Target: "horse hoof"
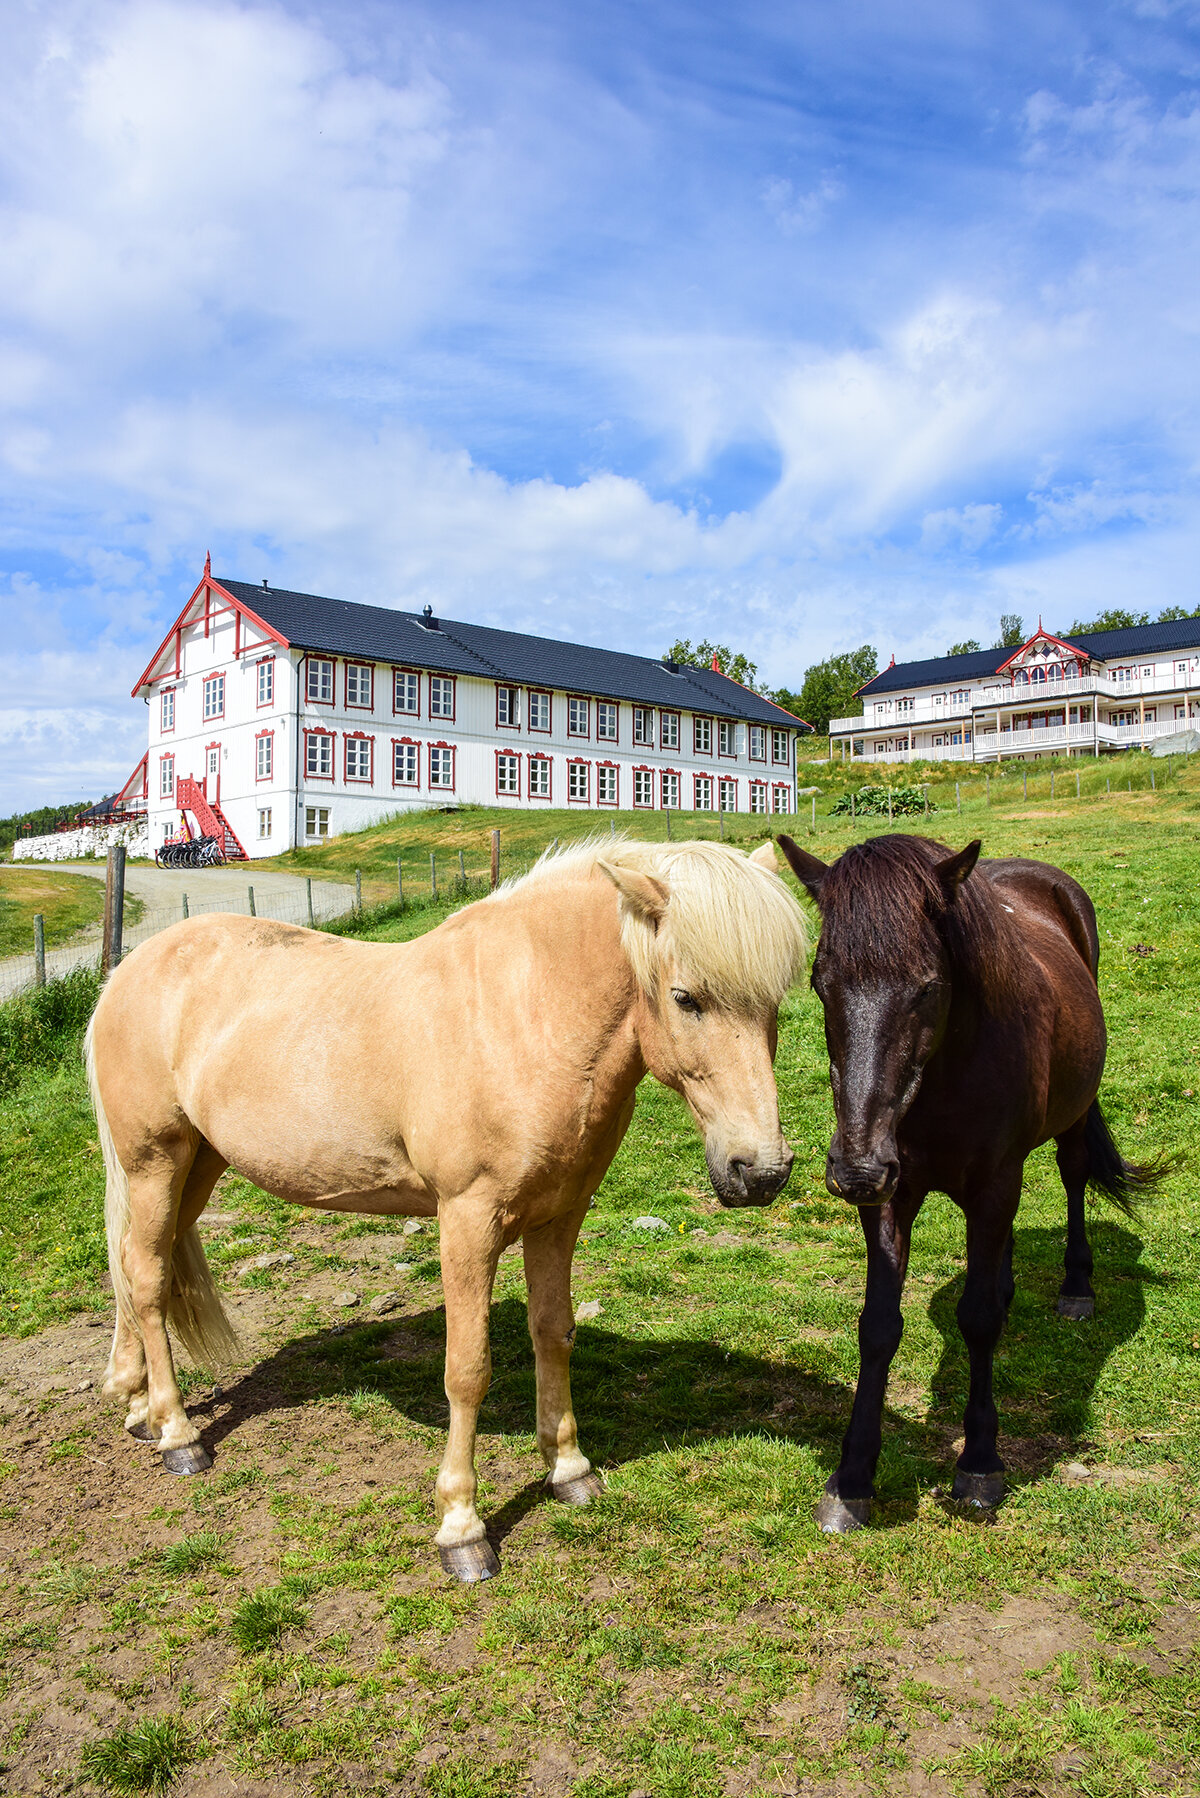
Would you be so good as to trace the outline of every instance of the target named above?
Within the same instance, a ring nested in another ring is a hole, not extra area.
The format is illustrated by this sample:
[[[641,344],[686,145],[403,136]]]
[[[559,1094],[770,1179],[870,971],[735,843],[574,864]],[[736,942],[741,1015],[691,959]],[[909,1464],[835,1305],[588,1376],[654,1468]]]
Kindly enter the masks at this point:
[[[956,1473],[951,1494],[953,1500],[982,1509],[995,1509],[1004,1499],[1006,1492],[1005,1480],[1002,1472],[980,1473],[960,1471]]]
[[[164,1469],[170,1473],[183,1476],[195,1474],[208,1470],[213,1464],[213,1458],[201,1443],[197,1442],[180,1447],[163,1450],[161,1457]]]
[[[585,1506],[603,1493],[604,1488],[601,1480],[593,1471],[584,1475],[556,1484],[550,1484],[549,1489],[552,1496],[557,1502],[576,1507]]]
[[[1062,1317],[1073,1320],[1081,1320],[1091,1318],[1095,1313],[1095,1297],[1059,1295],[1056,1304],[1056,1312]]]
[[[489,1542],[485,1540],[465,1544],[439,1548],[439,1555],[443,1569],[461,1583],[478,1583],[496,1576],[500,1570],[499,1561]]]
[[[159,1439],[157,1432],[153,1431],[148,1422],[142,1422],[128,1428],[127,1432],[131,1438],[141,1442],[155,1442]]]
[[[814,1521],[824,1533],[847,1534],[866,1526],[870,1520],[871,1499],[842,1499],[838,1495],[825,1491],[813,1511]]]

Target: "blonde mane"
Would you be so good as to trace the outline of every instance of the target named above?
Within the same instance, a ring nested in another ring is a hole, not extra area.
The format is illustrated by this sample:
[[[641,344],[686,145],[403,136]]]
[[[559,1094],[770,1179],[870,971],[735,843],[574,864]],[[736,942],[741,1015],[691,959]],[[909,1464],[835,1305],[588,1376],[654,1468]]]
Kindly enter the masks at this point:
[[[777,1007],[804,965],[808,948],[806,921],[798,903],[782,880],[729,845],[708,841],[657,844],[597,836],[563,849],[546,851],[528,873],[505,884],[493,898],[515,892],[527,884],[589,876],[606,880],[601,864],[627,868],[661,881],[670,889],[670,901],[657,929],[619,895],[622,946],[639,984],[646,993],[655,997],[662,961],[672,957],[695,989],[730,1010],[760,1012]]]

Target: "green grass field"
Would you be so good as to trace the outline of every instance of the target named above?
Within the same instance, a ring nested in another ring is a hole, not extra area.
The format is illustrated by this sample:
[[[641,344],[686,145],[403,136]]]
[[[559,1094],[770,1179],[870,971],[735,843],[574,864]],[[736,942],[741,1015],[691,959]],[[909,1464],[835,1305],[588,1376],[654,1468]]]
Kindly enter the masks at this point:
[[[0,956],[33,953],[33,916],[40,912],[45,920],[46,943],[49,948],[64,942],[79,930],[102,919],[104,901],[104,882],[62,871],[49,864],[32,863],[0,868]]]
[[[804,987],[784,1007],[777,1075],[797,1172],[766,1213],[719,1213],[706,1182],[700,1143],[678,1100],[650,1082],[579,1245],[574,1294],[603,1308],[579,1328],[573,1376],[583,1447],[608,1474],[607,1495],[583,1513],[540,1502],[519,1257],[503,1260],[493,1316],[494,1383],[481,1419],[482,1505],[501,1535],[502,1576],[480,1590],[450,1587],[431,1552],[430,1484],[442,1444],[440,1288],[433,1232],[414,1237],[409,1274],[370,1254],[386,1223],[307,1219],[233,1178],[220,1189],[211,1260],[256,1321],[260,1358],[219,1395],[195,1372],[187,1385],[220,1437],[213,1475],[167,1485],[119,1444],[119,1420],[91,1397],[34,1393],[30,1366],[87,1339],[87,1314],[107,1315],[99,1158],[75,1052],[78,1007],[50,1031],[10,1030],[13,1056],[41,1057],[1,1100],[0,1325],[7,1340],[0,1504],[11,1586],[0,1602],[0,1759],[34,1791],[38,1694],[49,1682],[79,1720],[61,1774],[113,1791],[227,1775],[278,1791],[727,1798],[758,1792],[1052,1794],[1113,1798],[1196,1791],[1200,1748],[1200,1529],[1200,1235],[1197,1231],[1200,770],[1127,759],[1058,769],[1051,802],[1048,766],[964,785],[959,818],[951,772],[931,781],[932,835],[1057,862],[1086,884],[1099,909],[1110,1048],[1103,1103],[1127,1157],[1172,1156],[1172,1178],[1134,1222],[1092,1205],[1098,1312],[1082,1325],[1055,1316],[1065,1211],[1050,1149],[1031,1158],[1017,1230],[1017,1296],[996,1365],[1002,1443],[1013,1490],[994,1519],[962,1514],[946,1500],[965,1392],[965,1355],[953,1319],[963,1268],[962,1219],[936,1196],[921,1213],[886,1419],[875,1521],[844,1540],[816,1533],[809,1512],[837,1455],[855,1376],[862,1261],[858,1220],[821,1183],[832,1118],[818,1006]],[[394,874],[395,855],[483,849],[492,813],[405,819],[296,858],[297,866]],[[829,804],[865,771],[821,770],[815,851],[826,855],[882,826],[828,817]],[[528,859],[567,823],[510,813],[500,821],[513,859]],[[370,934],[398,940],[438,922],[434,907],[366,922]],[[404,1304],[388,1318],[368,1318],[369,1299],[399,1282]],[[247,1259],[275,1249],[296,1261],[250,1272]],[[646,1211],[671,1226],[652,1238],[629,1228]],[[351,1284],[360,1303],[348,1314],[333,1299]]]

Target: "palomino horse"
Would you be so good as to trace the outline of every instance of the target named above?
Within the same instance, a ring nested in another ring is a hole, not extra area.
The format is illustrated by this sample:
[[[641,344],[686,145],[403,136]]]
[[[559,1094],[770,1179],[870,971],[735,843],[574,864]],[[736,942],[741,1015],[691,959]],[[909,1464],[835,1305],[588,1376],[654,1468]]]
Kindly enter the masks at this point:
[[[153,936],[120,965],[103,992],[87,1037],[89,1076],[107,1168],[106,1213],[117,1322],[104,1391],[127,1403],[126,1429],[157,1446],[169,1471],[192,1474],[212,1464],[181,1401],[165,1321],[198,1361],[226,1360],[237,1348],[194,1228],[221,1173],[229,1166],[265,1190],[302,1205],[336,1211],[438,1217],[446,1314],[449,1439],[436,1483],[437,1541],[445,1568],[464,1581],[488,1577],[498,1568],[476,1508],[476,1417],[490,1381],[488,1313],[499,1253],[522,1237],[537,1381],[537,1434],[554,1497],[585,1504],[600,1487],[578,1445],[567,1371],[575,1331],[569,1269],[582,1218],[630,1123],[637,1085],[647,1071],[683,1095],[704,1137],[711,1182],[724,1205],[768,1204],[788,1179],[793,1157],[781,1135],[773,1071],[777,1006],[802,965],[807,942],[802,912],[777,875],[769,843],[749,857],[711,841],[660,846],[617,841],[546,857],[528,874],[407,945],[371,944],[243,917],[209,915]]]
[[[1107,1129],[1096,1097],[1105,1060],[1106,1030],[1097,985],[1099,944],[1093,905],[1080,885],[1055,867],[1021,859],[978,862],[978,840],[956,855],[927,839],[893,835],[850,848],[830,868],[782,835],[778,844],[821,912],[822,930],[811,981],[823,1005],[837,1128],[827,1158],[828,1189],[859,1208],[868,1256],[865,1304],[860,1318],[860,1377],[841,1457],[815,1515],[822,1528],[841,1533],[867,1522],[880,1449],[882,1408],[890,1364],[902,1338],[901,1297],[915,1218],[929,1190],[943,1190],[965,1212],[968,1272],[956,1316],[969,1353],[970,1383],[953,1496],[987,1508],[999,1503],[1005,1492],[992,1389],[993,1355],[1013,1294],[1013,1228],[1027,1155],[1052,1138],[1068,1203],[1067,1247],[1058,1311],[1068,1318],[1087,1318],[1095,1309],[1083,1201],[1089,1181],[1124,1209],[1158,1173],[1123,1162]]]

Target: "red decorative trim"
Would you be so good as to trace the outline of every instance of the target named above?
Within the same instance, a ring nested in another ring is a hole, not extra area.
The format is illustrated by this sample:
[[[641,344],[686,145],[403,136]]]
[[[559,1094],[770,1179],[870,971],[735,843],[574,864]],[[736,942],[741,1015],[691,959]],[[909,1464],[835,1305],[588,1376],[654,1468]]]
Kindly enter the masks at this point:
[[[619,778],[620,770],[618,764],[610,760],[596,762],[597,775],[596,796],[596,804],[615,807],[619,806]],[[616,773],[616,779],[614,783],[614,795],[612,799],[601,799],[599,769],[613,769]]]
[[[232,610],[264,633],[265,640],[275,642],[286,648],[291,646],[285,637],[213,579],[207,562],[203,576],[131,691],[131,696],[137,697],[143,687],[154,680],[160,663],[173,644],[175,679],[180,677],[182,630],[192,623],[199,622],[200,614],[190,616],[203,594],[207,635],[208,619]],[[212,601],[214,594],[226,603],[213,610]]]
[[[497,797],[519,798],[521,794],[520,752],[514,748],[494,751],[495,759],[495,791]],[[499,782],[499,764],[502,757],[507,761],[512,761],[516,766],[516,790],[506,788],[502,789]]]
[[[632,741],[635,747],[653,747],[653,725],[655,706],[632,706],[631,733]],[[637,735],[637,720],[639,713],[650,721],[651,734],[649,738]]]
[[[711,757],[713,753],[713,747],[712,738],[714,721],[711,715],[693,713],[693,755],[706,755]],[[708,727],[709,745],[708,750],[700,749],[698,739],[699,734],[698,726],[706,723]]]
[[[160,778],[158,798],[174,798],[175,788],[175,753],[160,754],[159,761]],[[164,790],[163,781],[163,771],[169,764],[171,777],[169,789]]]
[[[176,726],[176,694],[180,690],[171,684],[160,689],[160,735],[174,734]],[[169,695],[171,700],[171,721],[169,725],[163,722],[165,703]]]
[[[764,724],[750,723],[748,727],[747,747],[748,759],[760,761],[764,763],[767,761],[767,734],[769,727]],[[754,738],[753,734],[756,729],[762,732],[762,755],[755,755],[753,748]]]
[[[659,784],[660,802],[663,809],[682,809],[677,802],[673,808],[668,808],[664,796],[666,779],[671,778],[675,779],[677,796],[681,794],[681,777],[679,771],[669,768],[659,770],[660,779]]]
[[[655,770],[648,765],[636,765],[632,771],[633,777],[633,805],[635,809],[655,809],[655,804],[654,792],[655,788]],[[649,776],[649,788],[651,797],[649,801],[639,800],[637,796],[639,783],[637,777],[640,773]]]
[[[343,779],[346,784],[365,784],[372,785],[374,780],[374,736],[361,730],[342,731],[343,741]],[[359,774],[349,775],[349,750],[348,746],[350,741],[366,741],[369,746],[368,760],[369,770],[366,776]]]
[[[510,710],[514,698],[520,694],[520,687],[509,683],[497,682],[495,686],[495,720],[497,730],[506,729],[519,731],[521,727],[519,719],[510,718],[507,722],[500,719],[500,697],[502,692],[508,693],[510,697]]]
[[[202,724],[224,720],[225,716],[225,675],[222,671],[203,677],[202,688]],[[208,690],[220,682],[220,691],[221,707],[219,711],[208,711]]]
[[[430,752],[436,749],[449,751],[451,758],[451,781],[449,785],[443,784],[434,785],[431,778],[428,783],[430,792],[452,792],[456,790],[456,767],[457,755],[456,746],[442,741],[427,745]],[[427,770],[431,776],[432,762],[432,754],[427,763]]]
[[[123,786],[114,797],[113,803],[114,809],[123,809],[128,801],[136,796],[135,789],[140,775],[141,798],[148,803],[148,772],[149,750],[142,757]]]
[[[263,729],[255,733],[255,776],[256,784],[263,781],[272,781],[274,772],[273,741],[275,733],[273,729]],[[265,775],[260,772],[260,761],[258,745],[263,739],[271,742],[270,758],[270,771]]]
[[[527,760],[531,766],[535,763],[546,767],[549,773],[546,792],[535,791],[528,770],[526,782],[527,798],[532,799],[543,799],[548,802],[552,799],[553,789],[553,758],[539,751],[527,752]]]
[[[738,779],[726,776],[718,776],[718,811],[725,810],[737,813],[739,808],[738,799]],[[732,807],[722,807],[721,802],[722,789],[733,789],[734,801]]]
[[[329,655],[307,655],[303,658],[302,667],[303,692],[305,705],[321,705],[334,709],[336,705],[336,674],[337,658]],[[330,696],[328,700],[313,697],[309,690],[309,674],[310,664],[329,663],[331,667]]]
[[[307,782],[313,780],[328,780],[331,784],[335,777],[335,756],[336,732],[323,726],[303,730],[304,742],[303,769],[303,779]],[[326,738],[330,740],[329,773],[313,772],[309,766],[309,740]]]
[[[701,773],[693,773],[693,810],[714,810],[712,802],[713,795],[712,790],[714,782],[712,775]],[[707,806],[701,806],[699,799],[699,786],[701,782],[706,782],[709,789],[709,802]]]
[[[221,740],[210,740],[204,747],[204,761],[205,771],[201,784],[205,799],[219,804],[220,798],[221,770]],[[208,790],[208,784],[209,772],[208,765],[210,754],[215,750],[217,754],[215,784],[217,789],[211,795]]]
[[[256,709],[265,709],[274,705],[275,701],[275,665],[277,658],[273,655],[259,657],[255,664],[256,700]],[[270,681],[271,685],[271,696],[266,700],[261,699],[259,695],[261,688],[261,668],[269,665],[271,669]]]
[[[392,704],[394,717],[411,717],[419,720],[421,715],[421,671],[404,665],[392,665]],[[416,691],[416,707],[411,710],[404,710],[396,706],[396,677],[401,674],[415,676],[417,684]]]
[[[344,662],[344,710],[358,709],[372,711],[374,703],[374,681],[375,667],[373,663],[348,657]],[[365,705],[362,701],[349,702],[349,673],[351,666],[368,669],[369,698]]]
[[[591,804],[591,762],[585,758],[570,755],[567,759],[567,804]],[[586,770],[585,779],[585,793],[582,799],[571,796],[571,768],[582,768]]]
[[[429,718],[431,722],[443,723],[448,722],[456,722],[457,684],[457,677],[452,675],[438,674],[430,672],[428,677],[429,711]],[[435,715],[432,710],[433,683],[435,679],[450,683],[452,710],[449,715],[441,713]]]
[[[534,696],[547,698],[547,714],[550,722],[544,727],[534,727],[531,722],[526,726],[531,734],[551,734],[553,727],[553,694],[551,690],[530,687],[526,689],[527,701],[531,702]],[[530,720],[532,717],[532,707],[530,703]]]
[[[418,740],[410,737],[391,738],[393,752],[392,757],[392,787],[420,788],[420,745]],[[397,779],[396,774],[397,757],[396,750],[403,746],[417,751],[414,761],[416,770],[415,777],[412,781]]]
[[[678,751],[681,745],[681,712],[668,708],[659,708],[659,746],[660,750],[672,749]],[[664,741],[663,722],[668,717],[674,718],[676,722],[675,731],[675,741],[669,744]]]
[[[717,741],[716,751],[718,758],[733,759],[737,758],[736,739],[737,720],[719,719],[716,721]],[[720,745],[723,728],[729,732],[729,739],[734,746],[727,750],[722,750]]]
[[[1084,651],[1058,638],[1039,625],[1038,630],[1024,643],[1014,650],[1012,655],[994,671],[996,675],[1002,674],[1022,655],[1038,641],[1045,641],[1062,650],[1067,655],[1082,664],[1089,663],[1092,658]]]
[[[620,738],[620,703],[616,701],[596,700],[596,740],[598,744],[602,743],[609,746],[615,746],[619,744]],[[612,737],[600,737],[600,709],[601,705],[611,705],[616,717],[616,734]]]
[[[576,694],[567,694],[567,733],[568,739],[577,741],[590,740],[591,732],[591,702],[589,698]],[[583,731],[571,730],[571,710],[572,704],[584,706],[586,723]]]

